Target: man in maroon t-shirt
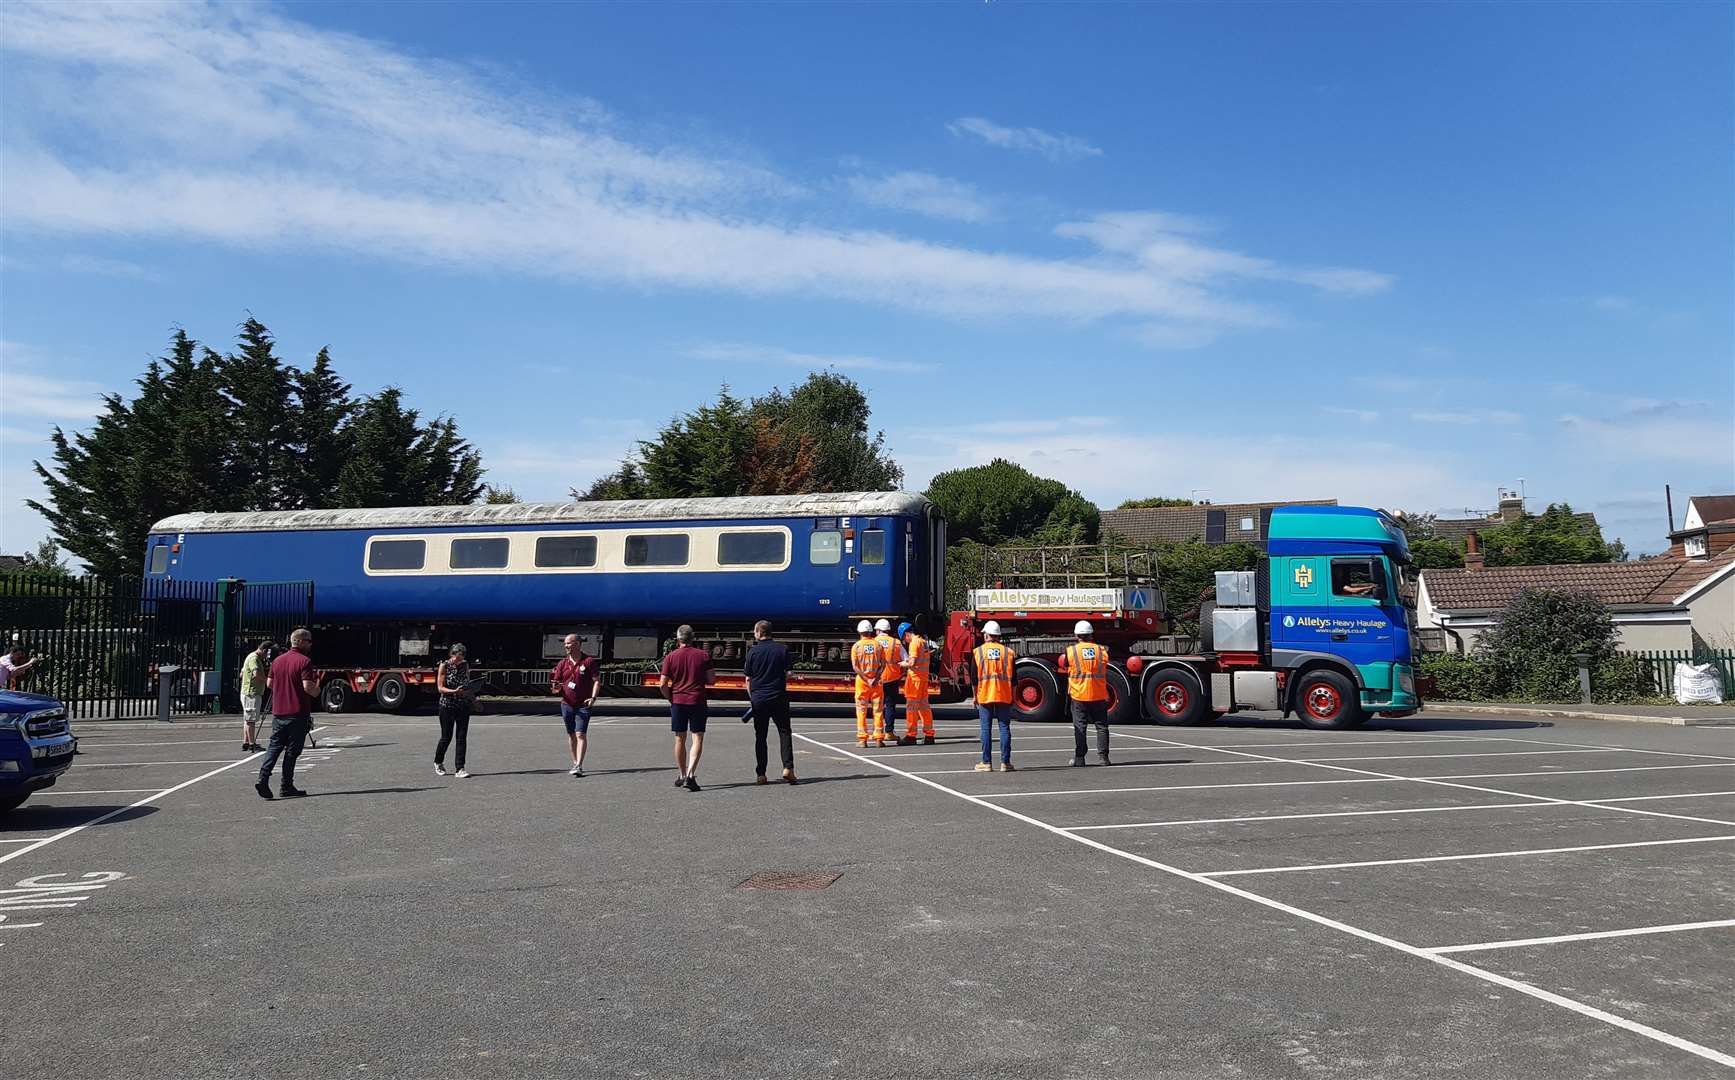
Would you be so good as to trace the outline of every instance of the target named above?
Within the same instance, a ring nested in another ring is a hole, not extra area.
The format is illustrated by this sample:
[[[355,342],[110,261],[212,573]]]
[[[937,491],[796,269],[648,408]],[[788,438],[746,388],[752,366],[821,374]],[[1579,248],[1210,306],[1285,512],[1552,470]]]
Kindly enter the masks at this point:
[[[551,692],[561,696],[561,715],[569,740],[572,764],[570,776],[583,777],[583,764],[587,751],[587,732],[599,686],[597,659],[583,652],[578,634],[567,634],[564,639],[565,656],[555,667],[551,676]]]
[[[295,762],[301,753],[311,727],[311,708],[318,695],[318,680],[309,654],[312,640],[311,631],[299,627],[290,635],[290,649],[272,662],[267,681],[274,721],[271,738],[258,775],[256,790],[263,799],[274,798],[268,782],[280,754],[283,760],[281,794],[285,797],[298,797],[307,794],[293,784]]]
[[[661,666],[660,690],[671,706],[671,726],[675,739],[674,750],[678,771],[676,786],[695,792],[700,790],[696,777],[696,770],[701,756],[708,715],[706,688],[713,672],[709,651],[692,646],[693,627],[683,624],[676,631],[677,648],[665,657]],[[687,751],[687,735],[692,732],[693,743],[690,760]]]

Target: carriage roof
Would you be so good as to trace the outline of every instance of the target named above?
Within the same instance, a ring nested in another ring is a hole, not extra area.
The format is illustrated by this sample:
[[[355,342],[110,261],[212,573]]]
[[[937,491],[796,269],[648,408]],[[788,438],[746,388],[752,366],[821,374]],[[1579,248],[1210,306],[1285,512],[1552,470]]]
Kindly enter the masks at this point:
[[[637,522],[858,516],[863,517],[920,514],[931,505],[923,496],[905,492],[858,492],[713,498],[525,503],[317,510],[184,513],[160,520],[151,528],[153,533],[194,533],[444,527],[490,527],[550,524],[632,524]]]

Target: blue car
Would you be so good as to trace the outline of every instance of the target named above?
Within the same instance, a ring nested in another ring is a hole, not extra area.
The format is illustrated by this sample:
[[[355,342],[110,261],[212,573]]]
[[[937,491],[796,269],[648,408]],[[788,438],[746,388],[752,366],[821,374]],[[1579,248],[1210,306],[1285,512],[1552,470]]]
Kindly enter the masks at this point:
[[[0,813],[17,808],[34,792],[52,786],[72,764],[77,744],[63,705],[52,697],[13,691],[0,691]]]

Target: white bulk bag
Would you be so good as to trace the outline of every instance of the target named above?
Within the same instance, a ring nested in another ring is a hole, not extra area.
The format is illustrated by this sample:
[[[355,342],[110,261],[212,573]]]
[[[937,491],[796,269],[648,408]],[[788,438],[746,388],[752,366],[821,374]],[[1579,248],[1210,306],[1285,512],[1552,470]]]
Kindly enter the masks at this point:
[[[1676,664],[1674,672],[1674,699],[1681,704],[1720,704],[1723,699],[1720,673],[1713,664],[1691,664],[1683,662]]]

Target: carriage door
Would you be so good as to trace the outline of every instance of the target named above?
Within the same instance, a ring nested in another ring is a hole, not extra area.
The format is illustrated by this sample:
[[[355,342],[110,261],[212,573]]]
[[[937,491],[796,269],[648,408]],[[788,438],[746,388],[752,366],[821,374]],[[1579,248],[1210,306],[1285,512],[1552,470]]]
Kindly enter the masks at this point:
[[[847,518],[822,518],[814,520],[809,539],[808,559],[812,573],[811,580],[818,599],[820,615],[844,619],[856,611],[856,585],[860,570],[858,563],[859,554],[854,525],[845,525]]]

